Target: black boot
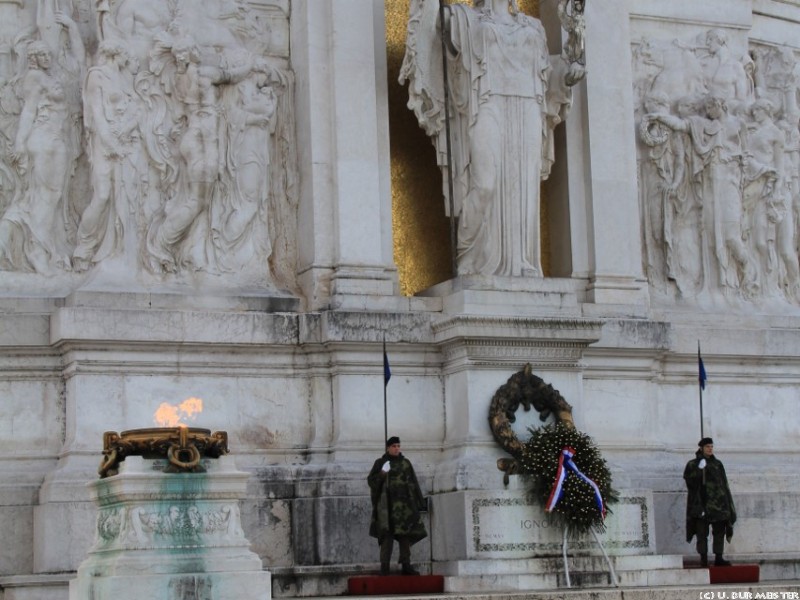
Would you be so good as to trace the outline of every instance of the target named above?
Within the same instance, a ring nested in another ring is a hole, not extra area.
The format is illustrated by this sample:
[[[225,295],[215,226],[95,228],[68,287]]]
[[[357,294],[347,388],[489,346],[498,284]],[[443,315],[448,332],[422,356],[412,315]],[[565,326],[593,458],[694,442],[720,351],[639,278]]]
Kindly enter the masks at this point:
[[[390,574],[390,568],[389,563],[381,563],[380,574],[380,575],[384,576]]]
[[[410,562],[405,562],[403,563],[402,564],[402,574],[405,575],[419,575],[420,573],[416,570],[413,567]]]
[[[731,566],[731,562],[728,561],[724,559],[722,554],[716,554],[715,556],[715,560],[714,565],[717,566]]]
[[[707,567],[708,565],[708,558],[706,554],[700,554],[700,561],[701,567]]]

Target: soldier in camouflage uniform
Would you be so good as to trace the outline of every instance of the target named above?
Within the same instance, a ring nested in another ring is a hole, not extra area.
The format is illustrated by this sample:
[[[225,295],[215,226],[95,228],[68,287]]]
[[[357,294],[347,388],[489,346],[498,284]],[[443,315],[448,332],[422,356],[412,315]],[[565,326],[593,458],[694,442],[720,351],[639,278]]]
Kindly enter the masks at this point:
[[[373,508],[369,534],[377,538],[380,546],[381,575],[388,575],[394,540],[397,539],[400,551],[399,561],[402,565],[402,573],[406,575],[419,575],[410,562],[410,546],[428,536],[425,527],[420,518],[420,512],[426,510],[426,505],[412,465],[400,452],[400,438],[391,436],[386,443],[386,453],[374,463],[368,478]]]
[[[732,564],[723,558],[724,541],[727,536],[729,543],[733,533],[733,526],[736,520],[736,513],[723,464],[713,454],[713,440],[705,436],[699,443],[695,458],[687,463],[684,472],[684,478],[688,492],[686,516],[687,534],[687,542],[691,542],[692,537],[697,536],[696,548],[700,556],[702,566],[708,566],[708,533],[711,528],[713,540],[713,551],[715,555],[715,566],[728,566]]]

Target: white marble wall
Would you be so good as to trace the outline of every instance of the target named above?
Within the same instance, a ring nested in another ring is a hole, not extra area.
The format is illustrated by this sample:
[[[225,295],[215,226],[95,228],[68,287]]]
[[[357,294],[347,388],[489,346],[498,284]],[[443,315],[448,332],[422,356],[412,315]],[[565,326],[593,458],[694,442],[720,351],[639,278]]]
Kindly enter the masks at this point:
[[[488,404],[494,391],[527,361],[573,405],[576,425],[594,437],[608,458],[620,487],[652,493],[654,537],[646,552],[693,554],[683,539],[683,464],[692,457],[699,434],[696,352],[700,342],[709,379],[704,398],[705,428],[727,468],[741,517],[730,552],[760,559],[774,552],[796,558],[795,533],[786,523],[800,499],[797,394],[800,372],[800,310],[793,299],[716,293],[707,300],[679,297],[648,263],[649,238],[642,203],[641,84],[653,78],[635,65],[641,40],[699,48],[698,35],[721,27],[739,57],[753,49],[788,47],[796,58],[800,7],[796,2],[720,0],[674,2],[606,0],[587,3],[587,78],[577,86],[550,185],[567,214],[558,220],[559,278],[462,277],[413,298],[399,296],[392,256],[382,0],[267,0],[248,3],[271,33],[268,44],[246,47],[293,81],[290,115],[295,142],[275,149],[287,171],[264,199],[287,201],[290,212],[276,215],[272,249],[288,263],[260,250],[251,271],[153,273],[134,246],[120,246],[120,254],[78,271],[44,261],[51,273],[0,264],[0,533],[0,585],[51,598],[50,573],[74,572],[90,547],[94,509],[84,485],[95,478],[104,431],[152,426],[154,408],[192,396],[205,400],[198,426],[228,431],[238,466],[252,473],[241,511],[246,536],[285,593],[339,592],[314,579],[352,565],[365,569],[377,563],[377,544],[367,536],[367,469],[384,448],[382,345],[386,339],[393,373],[388,389],[389,427],[417,468],[426,494],[504,494],[496,459],[503,456],[487,425]],[[74,253],[80,211],[93,195],[87,156],[79,154],[67,197],[73,210],[64,243]],[[10,190],[28,189],[7,148],[0,163],[0,218],[12,224],[24,202]],[[35,4],[0,2],[0,43],[6,44],[35,21]],[[96,59],[97,37],[95,3],[63,0],[86,43],[87,69]],[[464,543],[451,549],[436,529],[429,539],[414,548],[414,560],[448,560],[463,559]],[[10,94],[24,80],[26,62],[2,45],[3,89]],[[0,127],[13,147],[17,123],[9,94],[0,99]],[[126,214],[137,245],[147,241],[146,223]],[[19,229],[2,251],[19,251]],[[166,211],[166,186],[156,196]],[[542,15],[551,36],[553,14]]]

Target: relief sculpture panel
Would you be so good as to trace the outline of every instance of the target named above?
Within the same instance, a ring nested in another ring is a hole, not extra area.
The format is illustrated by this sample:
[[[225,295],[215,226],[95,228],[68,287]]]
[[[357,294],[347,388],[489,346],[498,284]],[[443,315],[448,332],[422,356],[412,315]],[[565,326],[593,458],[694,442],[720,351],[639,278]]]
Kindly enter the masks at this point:
[[[637,113],[639,184],[644,248],[643,263],[655,299],[665,304],[788,307],[800,304],[800,270],[798,266],[798,225],[800,202],[800,108],[800,70],[796,51],[787,47],[749,43],[736,50],[732,35],[722,29],[711,29],[689,39],[639,40],[633,46],[634,90]]]
[[[208,286],[286,290],[294,289],[297,192],[294,127],[294,80],[288,57],[288,4],[273,0],[40,0],[22,5],[0,3],[0,17],[18,20],[20,27],[0,41],[0,243],[0,275],[9,290],[31,291],[55,285],[74,290],[90,279],[135,281],[138,286]]]

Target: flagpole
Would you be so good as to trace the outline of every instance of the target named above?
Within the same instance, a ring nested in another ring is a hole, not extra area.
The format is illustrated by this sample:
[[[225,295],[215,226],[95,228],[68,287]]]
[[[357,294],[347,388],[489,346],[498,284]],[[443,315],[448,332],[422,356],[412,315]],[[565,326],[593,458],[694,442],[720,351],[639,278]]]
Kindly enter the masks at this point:
[[[699,339],[698,342],[698,379],[699,401],[700,422],[701,440],[704,436],[703,411],[703,390],[705,386],[706,376],[704,365],[702,360]]]
[[[384,388],[383,397],[384,395],[384,441],[388,439],[387,394],[388,381],[391,376],[388,361],[388,356],[386,350],[386,344],[385,333],[383,339],[383,344]]]

